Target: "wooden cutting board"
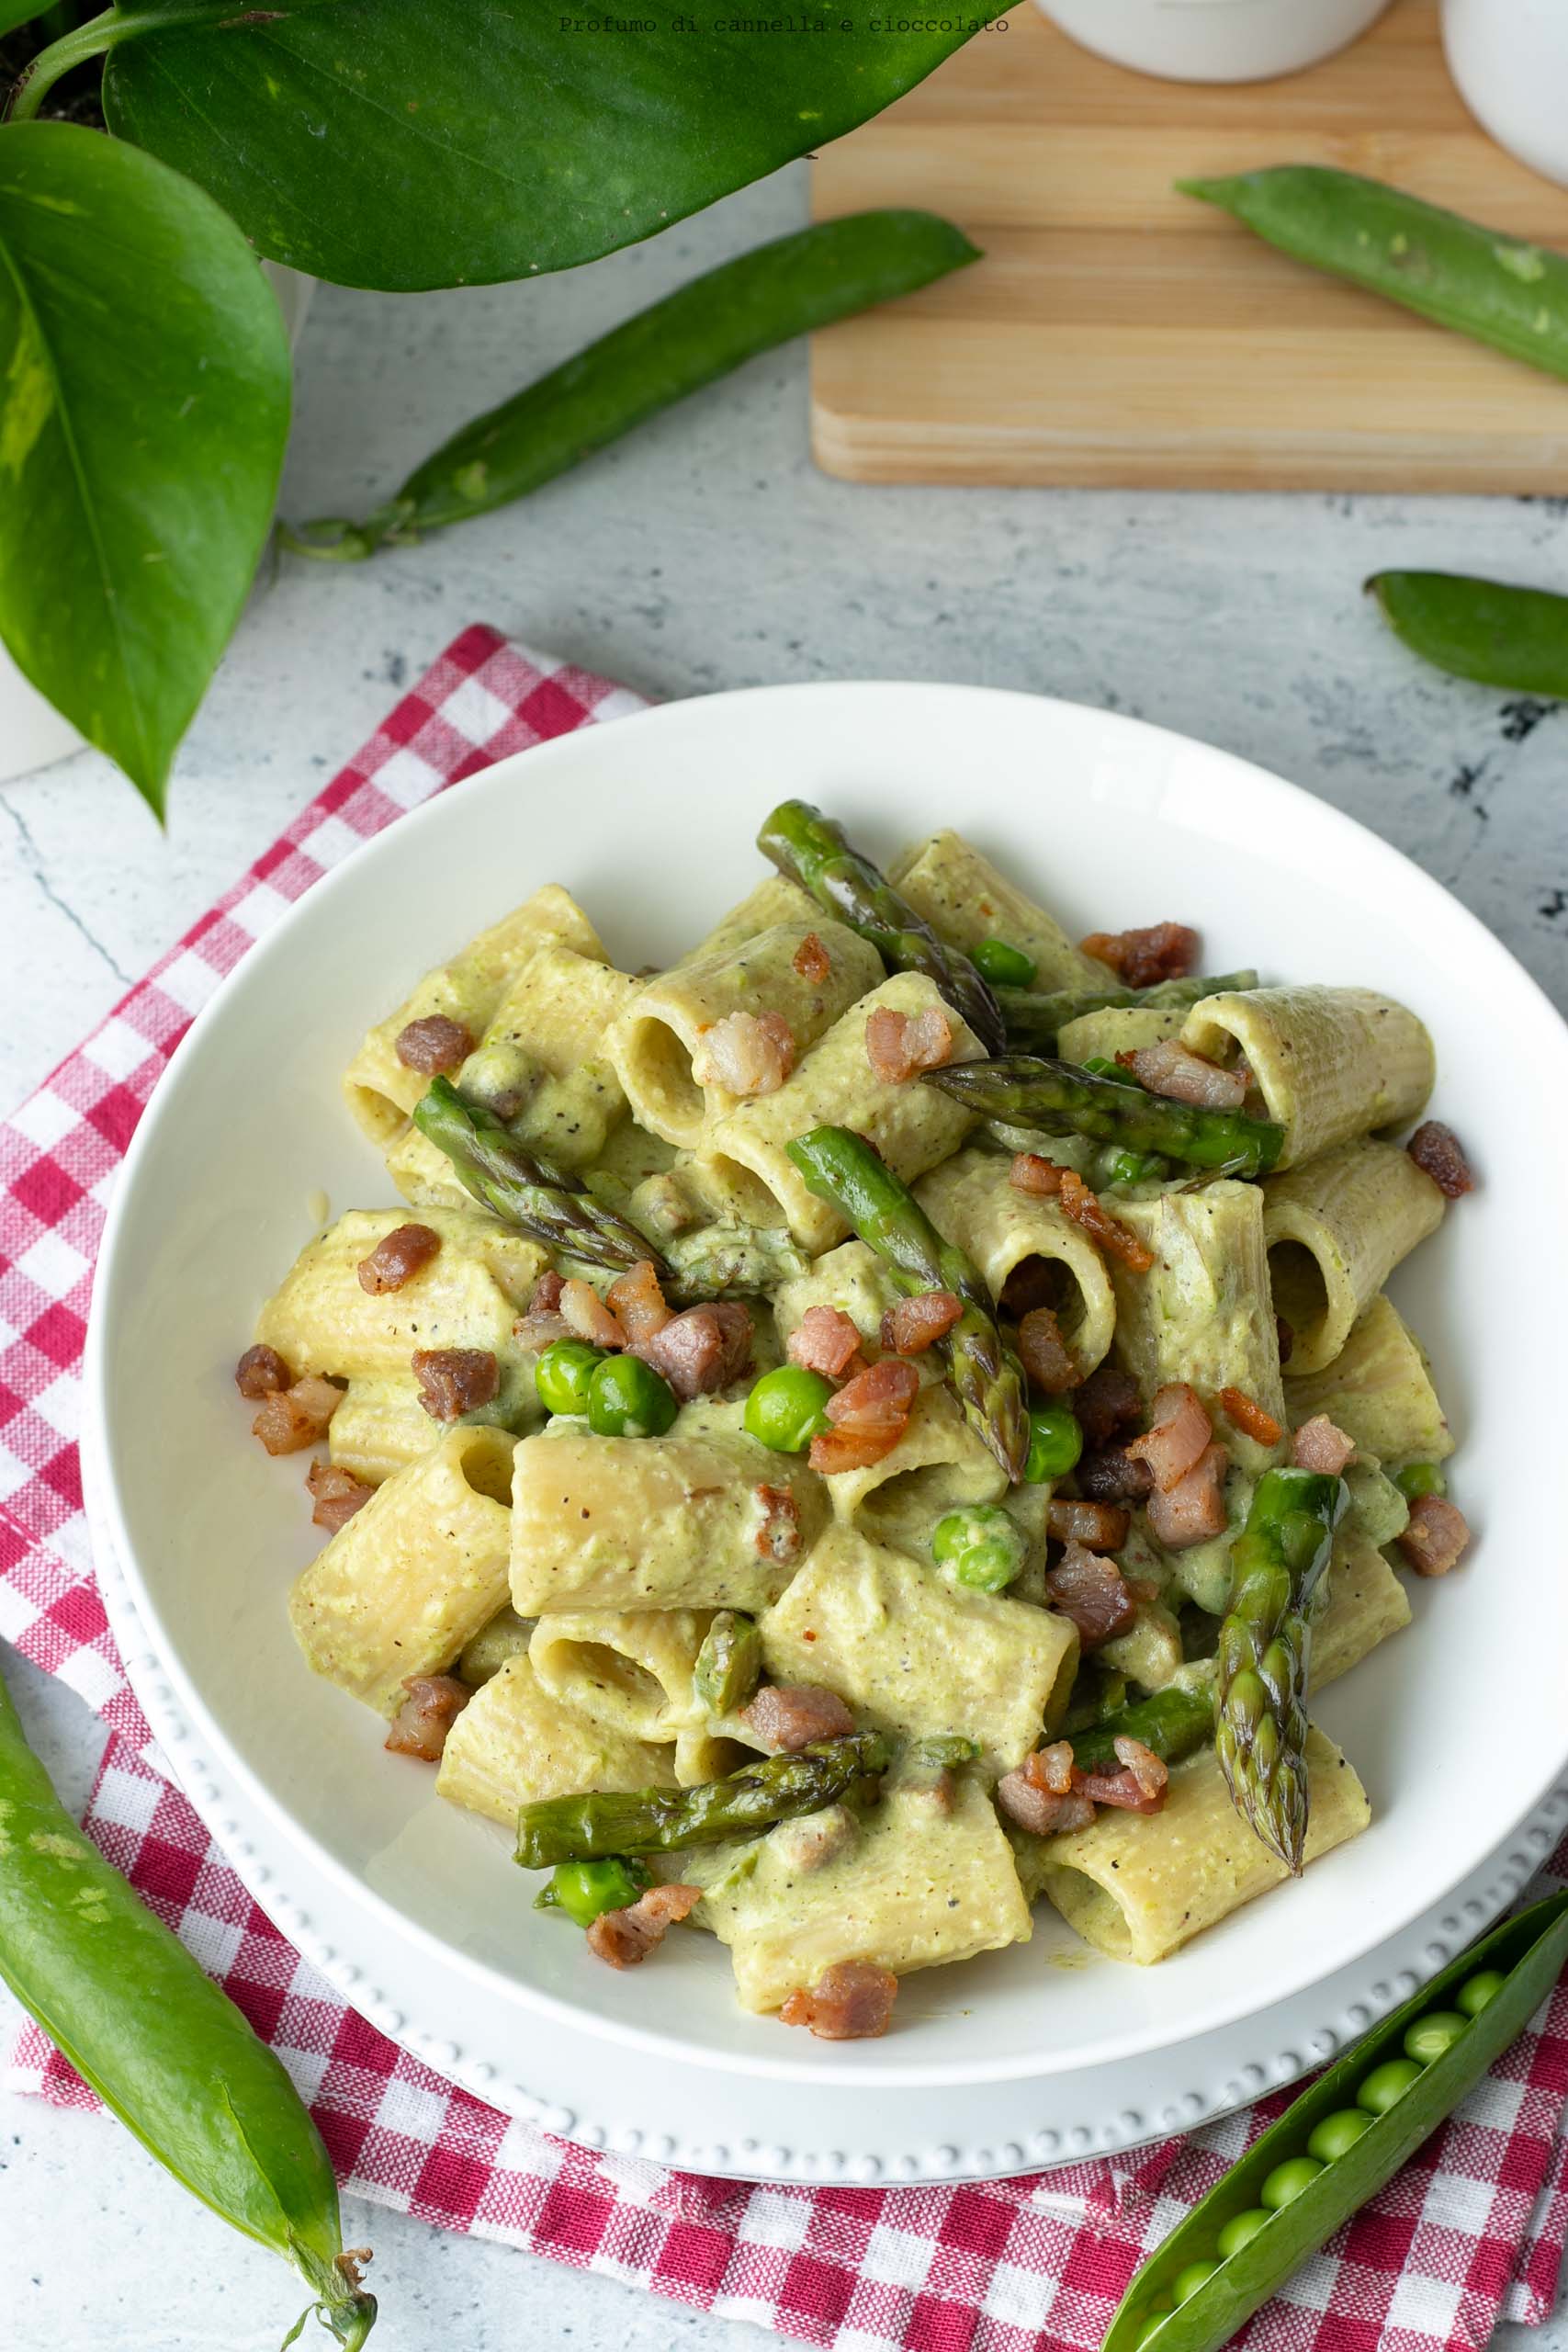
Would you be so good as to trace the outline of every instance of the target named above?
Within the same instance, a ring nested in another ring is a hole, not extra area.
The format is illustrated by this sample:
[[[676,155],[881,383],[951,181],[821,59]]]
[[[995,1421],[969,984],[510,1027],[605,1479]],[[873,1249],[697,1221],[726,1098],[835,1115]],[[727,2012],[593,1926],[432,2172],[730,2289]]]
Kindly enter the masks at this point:
[[[828,472],[863,481],[1433,492],[1568,492],[1568,386],[1276,254],[1226,217],[1172,190],[1178,175],[1225,174],[1286,161],[1327,163],[1391,181],[1509,232],[1568,249],[1568,194],[1513,161],[1483,136],[1453,90],[1442,60],[1436,0],[1398,0],[1372,32],[1335,60],[1285,81],[1238,87],[1181,85],[1136,76],[1081,51],[1028,5],[970,43],[890,111],[824,152],[813,167],[818,218],[877,205],[920,204],[953,217],[985,250],[985,259],[931,289],[816,336],[812,358],[813,448]]]

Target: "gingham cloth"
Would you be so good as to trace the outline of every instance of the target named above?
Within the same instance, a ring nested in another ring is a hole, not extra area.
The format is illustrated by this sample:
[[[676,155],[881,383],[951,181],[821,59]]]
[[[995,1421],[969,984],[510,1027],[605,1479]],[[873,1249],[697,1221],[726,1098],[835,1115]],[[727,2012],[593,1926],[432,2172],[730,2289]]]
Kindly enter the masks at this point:
[[[474,627],[457,639],[355,760],[0,1131],[0,1634],[87,1700],[111,1730],[85,1826],[277,2049],[312,2109],[347,2190],[453,2229],[479,2233],[840,2352],[1058,2352],[1096,2346],[1136,2263],[1235,2157],[1283,2101],[1129,2157],[993,2185],[888,2189],[759,2188],[675,2174],[547,2139],[445,2082],[357,2017],[268,1923],[169,1780],[114,1648],[94,1579],[74,1442],[91,1273],[109,1190],[138,1116],[190,1019],[250,944],[327,870],[411,807],[512,752],[641,707],[631,694]],[[1500,2316],[1539,2322],[1552,2305],[1568,2213],[1568,1990],[1562,1988],[1458,2115],[1249,2328],[1246,2342],[1267,2352],[1427,2352],[1483,2345]],[[92,2095],[30,2026],[10,2057],[8,2083],[64,2106],[91,2106]],[[1568,1881],[1567,1840],[1532,1893]]]

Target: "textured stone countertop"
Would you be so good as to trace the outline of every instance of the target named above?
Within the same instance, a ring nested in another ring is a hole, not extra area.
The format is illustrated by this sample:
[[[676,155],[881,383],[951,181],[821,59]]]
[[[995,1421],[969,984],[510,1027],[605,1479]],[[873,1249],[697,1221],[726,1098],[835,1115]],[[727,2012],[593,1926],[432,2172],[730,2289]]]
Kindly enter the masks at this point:
[[[479,618],[662,697],[780,680],[856,676],[953,680],[1043,691],[1155,719],[1255,759],[1334,802],[1416,858],[1494,928],[1562,1007],[1568,997],[1568,714],[1427,673],[1382,630],[1359,585],[1378,567],[1429,565],[1559,585],[1565,502],[851,488],[817,472],[807,448],[805,353],[770,356],[516,508],[357,570],[287,562],[262,585],[179,761],[166,839],[107,764],[89,754],[0,789],[0,1109],[18,1102],[165,944],[243,869],[458,628]],[[298,413],[284,507],[293,516],[367,508],[455,426],[670,285],[802,217],[802,182],[786,173],[646,247],[561,279],[404,299],[320,291],[299,350]],[[204,2216],[110,2123],[0,2099],[0,2300],[11,2344],[57,2352],[271,2352],[292,2288],[275,2264]],[[385,2312],[379,2351],[750,2352],[758,2333],[379,2210],[349,2216],[349,2236],[374,2236]],[[85,1796],[98,1736],[76,1700],[7,1658],[29,1728],[70,1798]],[[1539,2333],[1506,2332],[1506,2352],[1568,2352],[1568,2313]]]

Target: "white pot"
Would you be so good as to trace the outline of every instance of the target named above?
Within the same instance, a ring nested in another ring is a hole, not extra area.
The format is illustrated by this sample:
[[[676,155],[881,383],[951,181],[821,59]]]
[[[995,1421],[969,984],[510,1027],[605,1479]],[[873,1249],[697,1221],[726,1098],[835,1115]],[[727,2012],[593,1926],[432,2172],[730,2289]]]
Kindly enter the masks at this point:
[[[1244,82],[1281,76],[1311,65],[1355,40],[1382,15],[1389,0],[1036,0],[1045,15],[1076,41],[1119,64],[1161,77],[1199,82]],[[1478,8],[1493,6],[1495,0],[1475,0]]]
[[[1496,141],[1542,175],[1568,186],[1568,0],[1444,0],[1442,28],[1448,64],[1460,92],[1481,125]]]
[[[0,784],[46,766],[81,747],[82,738],[19,673],[4,646],[0,644]],[[291,270],[269,264],[264,265],[276,292],[291,344],[298,343],[316,282]]]

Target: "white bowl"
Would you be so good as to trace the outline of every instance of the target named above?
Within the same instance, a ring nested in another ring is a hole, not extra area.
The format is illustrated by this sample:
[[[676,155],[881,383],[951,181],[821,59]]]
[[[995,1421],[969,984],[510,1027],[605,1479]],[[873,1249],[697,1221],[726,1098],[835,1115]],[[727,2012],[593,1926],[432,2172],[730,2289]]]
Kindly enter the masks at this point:
[[[402,820],[317,888],[248,957],[192,1028],[135,1136],[104,1238],[88,1364],[91,1413],[103,1434],[104,1515],[150,1645],[201,1750],[310,1877],[351,1894],[370,1983],[383,1954],[438,1957],[443,1983],[474,1985],[477,2007],[615,2040],[628,2071],[685,2064],[752,2085],[763,2138],[770,2083],[912,2089],[1014,2083],[1174,2049],[1341,1973],[1448,1896],[1543,1798],[1568,1763],[1568,1582],[1556,1565],[1539,1432],[1558,1427],[1568,1236],[1557,1204],[1568,1148],[1568,1035],[1544,997],[1495,940],[1431,879],[1343,816],[1240,760],[1135,721],[1037,698],[970,688],[872,684],[762,689],[670,707],[509,759]],[[437,1802],[427,1772],[384,1755],[374,1718],[303,1670],[283,1613],[287,1584],[314,1549],[297,1463],[269,1461],[250,1440],[230,1374],[257,1306],[311,1229],[318,1189],[339,1209],[392,1197],[377,1159],[343,1113],[336,1081],[359,1036],[421,970],[546,879],[570,886],[629,967],[676,952],[757,877],[752,833],[768,806],[791,792],[830,807],[872,854],[953,820],[1079,931],[1172,917],[1201,923],[1212,968],[1256,960],[1267,976],[1378,984],[1418,1008],[1438,1041],[1438,1111],[1460,1129],[1482,1179],[1394,1285],[1429,1350],[1460,1442],[1453,1485],[1480,1537],[1460,1573],[1413,1592],[1416,1622],[1325,1697],[1320,1716],[1361,1771],[1377,1815],[1370,1832],[1156,1970],[1048,1964],[1082,1948],[1042,1913],[1032,1946],[908,1981],[896,2031],[881,2042],[828,2049],[735,2007],[725,1953],[705,1938],[682,1938],[634,1977],[602,1970],[556,1918],[535,1914],[501,1831]],[[459,1998],[433,2029],[476,2055]]]

